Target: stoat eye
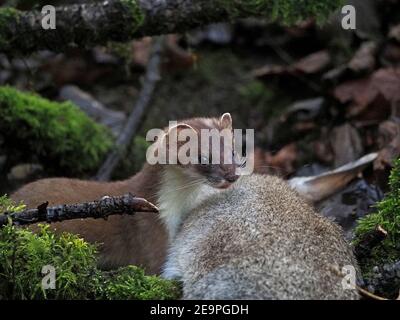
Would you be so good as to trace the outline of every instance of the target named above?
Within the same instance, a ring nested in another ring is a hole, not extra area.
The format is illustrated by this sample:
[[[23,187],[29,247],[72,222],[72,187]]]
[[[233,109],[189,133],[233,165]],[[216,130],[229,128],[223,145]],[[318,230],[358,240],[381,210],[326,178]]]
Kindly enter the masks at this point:
[[[201,155],[199,157],[199,164],[206,165],[210,164],[209,163],[209,158],[207,156]]]

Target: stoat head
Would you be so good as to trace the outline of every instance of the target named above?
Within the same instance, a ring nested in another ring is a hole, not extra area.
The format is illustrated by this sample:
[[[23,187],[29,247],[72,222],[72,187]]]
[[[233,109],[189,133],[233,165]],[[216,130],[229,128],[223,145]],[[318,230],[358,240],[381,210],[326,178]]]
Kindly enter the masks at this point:
[[[230,187],[239,177],[236,170],[242,165],[234,151],[234,138],[232,126],[232,119],[230,113],[226,113],[218,118],[196,118],[180,121],[174,126],[167,129],[165,135],[166,143],[165,145],[169,152],[173,147],[171,136],[179,137],[175,145],[177,150],[174,149],[178,155],[176,164],[167,164],[170,166],[175,166],[175,169],[180,170],[187,178],[195,180],[201,181],[215,188],[224,189]],[[189,141],[193,142],[196,137],[198,142],[188,144]],[[182,154],[187,156],[182,160]],[[189,144],[193,149],[189,151]],[[194,148],[198,152],[192,152]],[[208,144],[208,148],[203,147]]]

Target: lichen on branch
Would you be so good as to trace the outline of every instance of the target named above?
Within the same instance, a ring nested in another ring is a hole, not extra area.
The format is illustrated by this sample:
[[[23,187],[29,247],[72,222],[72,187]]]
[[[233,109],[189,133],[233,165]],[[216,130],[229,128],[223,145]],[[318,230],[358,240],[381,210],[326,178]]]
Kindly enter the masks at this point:
[[[239,18],[252,17],[259,17],[277,21],[282,23],[289,24],[311,17],[315,17],[319,23],[340,6],[343,0],[211,0],[109,0],[101,2],[93,2],[56,7],[56,30],[43,30],[41,26],[42,15],[40,11],[5,11],[3,20],[7,21],[0,29],[0,40],[2,44],[0,51],[11,53],[29,54],[36,50],[45,49],[60,51],[72,46],[90,47],[94,45],[101,45],[110,42],[125,42],[135,38],[172,33],[183,33],[194,28],[202,27],[211,23],[229,21]]]
[[[228,11],[230,16],[233,18],[244,16],[260,16],[285,24],[293,24],[311,17],[316,19],[319,22],[326,20],[329,15],[343,4],[344,0],[260,0],[218,0]]]
[[[139,5],[137,0],[121,0],[121,3],[126,7],[126,11],[129,12],[133,20],[132,21],[131,29],[133,34],[142,24],[144,20],[145,16],[142,10]]]

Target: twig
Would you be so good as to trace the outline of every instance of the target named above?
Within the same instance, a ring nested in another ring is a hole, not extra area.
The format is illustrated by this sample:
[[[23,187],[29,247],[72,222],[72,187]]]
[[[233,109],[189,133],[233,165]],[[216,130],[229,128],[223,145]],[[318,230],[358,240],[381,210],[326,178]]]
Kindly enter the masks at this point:
[[[355,249],[354,247],[355,254],[358,260],[361,260],[369,256],[370,256],[372,249],[382,242],[387,236],[387,231],[382,228],[381,226],[377,226],[375,229],[365,233],[360,241],[356,244]]]
[[[354,289],[358,291],[360,294],[361,295],[368,298],[376,300],[389,300],[387,299],[376,295],[357,285],[354,285]],[[343,278],[347,275],[345,273],[341,271],[335,266],[331,268],[331,272],[332,271],[338,276],[342,278]]]
[[[139,129],[144,117],[146,109],[150,103],[156,84],[160,79],[160,68],[161,54],[164,42],[164,37],[160,37],[155,40],[152,50],[151,56],[147,66],[146,73],[144,78],[143,85],[138,98],[130,115],[123,129],[116,142],[116,145],[114,149],[109,155],[99,170],[94,180],[105,181],[110,179],[113,171],[126,151],[127,147],[135,134]]]
[[[48,223],[74,219],[91,218],[106,218],[111,215],[122,214],[133,214],[137,212],[158,212],[158,208],[143,198],[137,198],[131,194],[127,194],[122,196],[109,197],[109,196],[104,197],[100,200],[86,203],[67,205],[61,205],[52,207],[48,207],[48,202],[42,204],[36,209],[30,209],[15,213],[5,213],[0,216],[0,228],[8,223],[9,219],[11,219],[12,223],[18,225],[23,225],[32,224],[40,222],[48,222]]]
[[[358,286],[356,286],[357,291],[363,296],[367,298],[369,298],[375,300],[389,300],[389,299],[378,296]]]

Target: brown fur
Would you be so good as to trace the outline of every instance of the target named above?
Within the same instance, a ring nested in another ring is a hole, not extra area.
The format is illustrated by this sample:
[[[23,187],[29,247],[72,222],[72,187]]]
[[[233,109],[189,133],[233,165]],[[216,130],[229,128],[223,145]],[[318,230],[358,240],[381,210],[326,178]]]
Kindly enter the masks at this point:
[[[81,235],[89,242],[101,244],[99,265],[104,268],[111,268],[131,264],[139,265],[145,267],[148,273],[158,273],[164,260],[167,239],[164,227],[156,214],[150,213],[138,213],[133,216],[111,216],[106,220],[95,219],[77,220],[71,220],[52,224],[58,233],[65,231]],[[53,178],[41,180],[25,185],[10,197],[16,201],[22,201],[30,208],[34,208],[45,201],[49,201],[49,205],[70,204],[96,200],[106,195],[113,196],[129,193],[148,199],[154,198],[159,180],[159,168],[145,164],[141,172],[127,180],[107,183],[64,178]]]
[[[79,234],[88,242],[100,244],[99,265],[104,268],[113,268],[130,264],[143,266],[148,274],[156,274],[160,272],[165,259],[168,237],[164,226],[157,214],[147,213],[138,213],[133,216],[110,216],[107,221],[98,219],[72,220],[51,224],[59,232],[68,232]],[[233,166],[226,167],[222,165],[209,166],[193,165],[169,165],[165,166],[159,165],[152,166],[145,164],[140,172],[129,179],[122,181],[105,183],[64,178],[53,178],[40,180],[26,185],[10,196],[14,201],[22,201],[31,209],[46,201],[51,205],[80,203],[96,200],[106,195],[115,196],[130,193],[148,200],[158,205],[158,201],[164,171],[175,168],[183,174],[185,182],[189,183],[196,177],[203,177],[211,183],[217,184],[224,180],[225,175],[232,179]],[[223,129],[232,125],[230,117],[214,118],[197,118],[180,121],[179,123],[188,125],[197,131],[203,128],[210,128]]]

